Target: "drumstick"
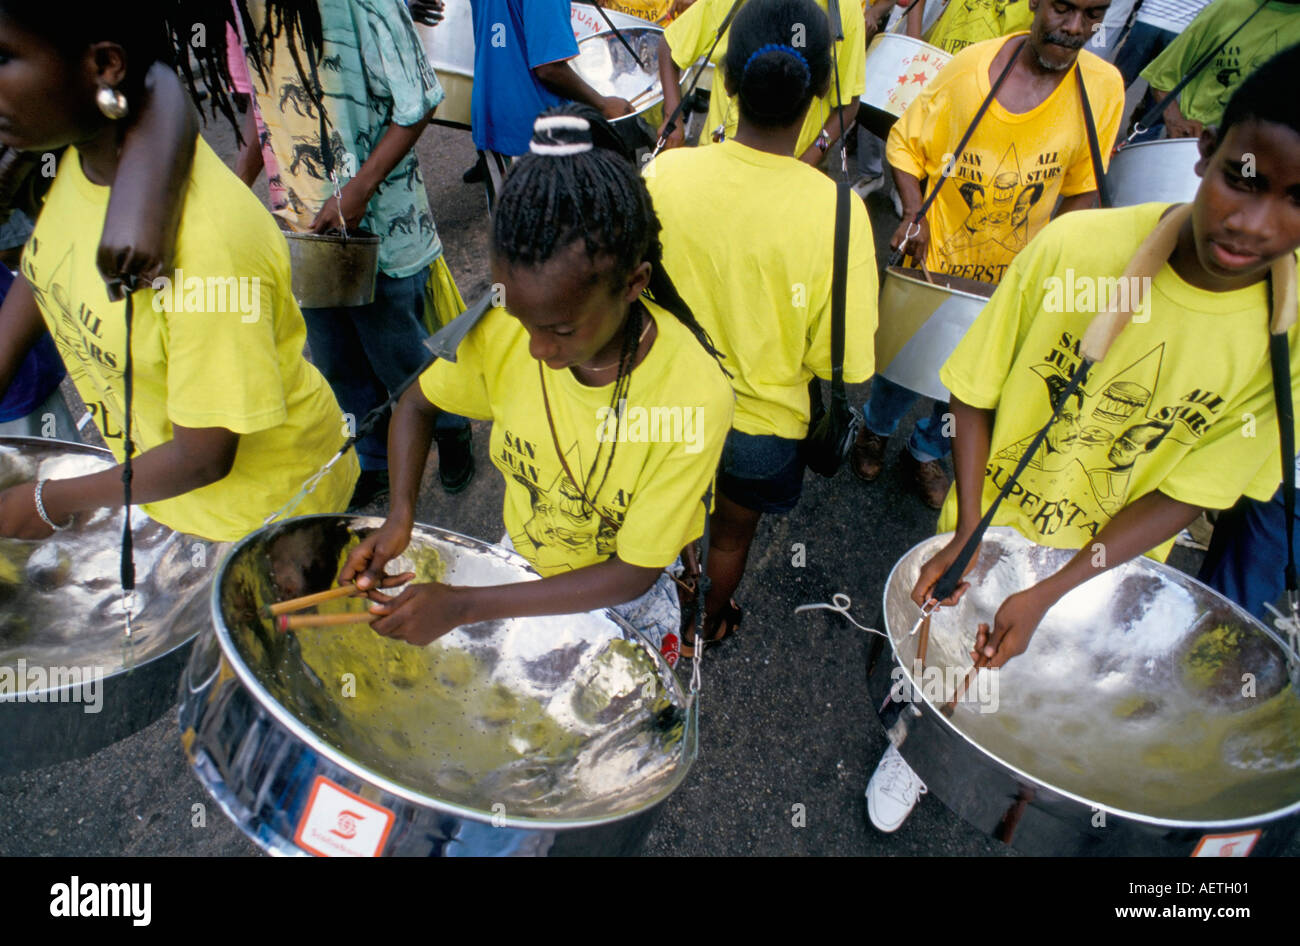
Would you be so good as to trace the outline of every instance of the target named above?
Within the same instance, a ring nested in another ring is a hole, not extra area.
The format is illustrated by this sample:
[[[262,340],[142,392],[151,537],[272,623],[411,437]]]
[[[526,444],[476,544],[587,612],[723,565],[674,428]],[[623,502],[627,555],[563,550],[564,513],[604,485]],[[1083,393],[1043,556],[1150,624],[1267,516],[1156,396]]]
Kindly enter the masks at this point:
[[[978,671],[987,664],[987,658],[980,654],[955,692],[953,697],[941,710],[946,717],[951,717],[955,711],[956,705],[962,698],[973,681]]]
[[[918,264],[927,282],[932,285],[936,284],[929,271],[922,260]]]
[[[381,615],[364,612],[350,612],[334,614],[292,615],[282,615],[277,618],[276,623],[277,628],[280,632],[308,628],[339,626],[363,623],[369,624],[378,619]]]
[[[924,619],[920,629],[917,650],[916,659],[919,663],[922,671],[924,670],[925,661],[928,648],[928,641],[929,637],[931,616],[927,615]]]
[[[273,617],[301,610],[325,602],[357,594],[358,590],[354,583],[347,583],[334,588],[270,605],[263,611]]]

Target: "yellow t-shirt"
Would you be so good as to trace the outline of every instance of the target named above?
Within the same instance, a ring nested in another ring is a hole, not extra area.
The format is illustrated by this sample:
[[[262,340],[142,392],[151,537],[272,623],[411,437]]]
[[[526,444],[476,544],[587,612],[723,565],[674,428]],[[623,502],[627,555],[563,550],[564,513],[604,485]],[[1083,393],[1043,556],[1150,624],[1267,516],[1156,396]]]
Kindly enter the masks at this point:
[[[493,422],[490,445],[492,461],[505,477],[504,522],[514,547],[544,576],[590,566],[615,555],[628,564],[655,569],[669,566],[687,543],[702,535],[704,512],[702,500],[715,473],[732,417],[733,397],[725,375],[688,330],[671,314],[647,301],[646,306],[658,326],[657,338],[642,363],[633,371],[621,421],[609,411],[613,386],[583,386],[567,368],[556,372],[531,357],[527,329],[503,309],[493,309],[468,336],[458,351],[456,364],[439,360],[419,379],[427,399],[445,410]],[[565,461],[587,496],[618,529],[614,530],[586,504],[558,458],[544,406],[539,365]],[[606,476],[611,447],[616,450]]]
[[[330,458],[345,439],[341,410],[321,374],[304,359],[305,323],[291,294],[288,246],[270,214],[200,138],[186,193],[176,251],[176,269],[167,282],[133,296],[134,411],[133,436],[139,454],[172,440],[172,423],[191,428],[221,427],[241,435],[233,468],[223,480],[179,496],[141,506],[149,516],[177,531],[219,541],[241,539],[292,498],[304,482]],[[23,258],[22,268],[71,376],[114,456],[123,460],[125,303],[110,302],[95,262],[111,190],[86,179],[76,149],[67,150]],[[296,510],[296,514],[344,511],[359,471],[355,453],[349,452]]]
[[[665,270],[725,358],[737,396],[734,427],[743,432],[801,439],[806,435],[810,412],[807,384],[812,375],[831,377],[831,290],[836,184],[798,159],[755,150],[733,140],[713,148],[668,150],[646,167],[645,178],[663,227]],[[871,226],[862,200],[851,199],[845,322],[845,380],[851,383],[864,382],[874,371],[873,339],[877,321],[877,274]]]
[[[1269,311],[1264,283],[1226,294],[1195,289],[1165,265],[1153,280],[1147,301],[1067,405],[994,519],[1039,544],[1065,548],[1083,548],[1122,507],[1157,488],[1176,500],[1210,508],[1228,508],[1243,494],[1263,500],[1272,496],[1280,480],[1281,460],[1268,354]],[[1074,212],[1052,222],[1014,261],[986,307],[939,373],[942,381],[962,402],[996,411],[982,507],[986,510],[1051,412],[1050,397],[1056,397],[1082,359],[1077,348],[1095,309],[1098,290],[1120,275],[1168,205],[1145,204],[1123,208]],[[1289,339],[1295,396],[1300,398],[1300,330],[1292,328]],[[950,489],[939,530],[953,529],[956,521],[956,491]],[[1162,560],[1172,546],[1171,540],[1151,553]]]
[[[1035,13],[1029,9],[1028,0],[952,0],[924,38],[927,42],[950,53],[955,53],[972,44],[1029,29]]]
[[[661,23],[666,22],[672,5],[672,0],[610,0],[599,4],[608,11],[612,11],[634,16],[652,23]]]
[[[926,215],[931,235],[925,263],[929,269],[991,283],[999,282],[1012,259],[1050,219],[1058,198],[1093,191],[1096,187],[1076,77],[1067,74],[1047,99],[1029,113],[1013,114],[996,101],[992,102]],[[1019,43],[1020,34],[1006,39],[993,39],[973,45],[957,53],[913,102],[890,130],[886,153],[891,166],[921,179],[931,190],[939,181],[968,125],[991,88],[989,66],[1005,42]],[[1078,57],[1088,91],[1104,162],[1107,166],[1124,107],[1124,83],[1116,67],[1085,50]]]
[[[797,140],[794,156],[799,157],[816,141],[833,108],[856,103],[865,88],[865,20],[854,13],[852,5],[841,5],[845,40],[837,44],[840,97],[835,96],[835,77],[831,77],[827,97],[813,99]],[[672,52],[674,63],[683,71],[710,51],[718,30],[732,6],[733,0],[698,0],[667,27],[664,35]],[[723,35],[711,60],[717,69],[704,130],[699,138],[702,145],[711,142],[714,129],[724,125],[727,140],[735,135],[739,113],[735,98],[725,95],[724,64],[730,33]],[[826,9],[826,0],[815,0],[820,8]]]

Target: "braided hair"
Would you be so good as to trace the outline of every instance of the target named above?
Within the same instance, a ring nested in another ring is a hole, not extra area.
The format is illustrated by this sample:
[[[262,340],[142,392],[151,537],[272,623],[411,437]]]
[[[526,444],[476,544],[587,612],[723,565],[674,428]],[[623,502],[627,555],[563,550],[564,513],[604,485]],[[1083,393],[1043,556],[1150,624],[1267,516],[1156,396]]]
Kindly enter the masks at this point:
[[[570,104],[546,111],[537,121],[529,153],[513,164],[502,186],[492,224],[492,249],[497,258],[512,266],[540,267],[580,240],[590,261],[606,256],[614,259],[608,276],[618,288],[643,261],[651,263],[651,277],[645,293],[653,302],[671,312],[730,376],[721,362],[722,357],[671,281],[662,263],[661,226],[644,183],[618,136],[598,112],[586,105]],[[646,312],[638,301],[623,322],[620,357],[610,405],[615,424],[620,423],[619,404],[626,397]],[[582,483],[583,501],[592,508],[609,474],[620,438],[616,434],[600,438],[612,444],[599,482],[590,494]],[[585,481],[590,484],[600,459],[600,442]]]
[[[233,84],[228,65],[227,28],[234,13],[230,0],[147,0],[160,7],[166,31],[177,54],[175,60],[182,78],[197,106],[202,108],[201,86],[209,93],[211,113],[223,115],[240,135],[240,122],[231,95]],[[315,107],[324,105],[316,70],[323,48],[323,31],[318,0],[263,0],[265,8],[261,23],[257,24],[249,8],[249,0],[235,0],[241,32],[248,40],[248,51],[259,79],[265,84],[278,41],[283,37],[304,89]],[[192,66],[190,50],[198,66],[197,72]],[[195,43],[198,36],[203,36],[203,43]]]
[[[663,266],[661,227],[646,186],[618,136],[598,112],[586,105],[570,104],[545,111],[539,120],[542,128],[535,132],[530,153],[513,163],[502,188],[492,223],[492,250],[509,265],[540,266],[577,241],[582,241],[590,261],[605,255],[615,260],[609,277],[619,286],[641,262],[650,262],[653,271],[646,292],[650,300],[672,313],[720,365],[722,357],[681,296]],[[558,124],[545,121],[559,117],[569,120]]]

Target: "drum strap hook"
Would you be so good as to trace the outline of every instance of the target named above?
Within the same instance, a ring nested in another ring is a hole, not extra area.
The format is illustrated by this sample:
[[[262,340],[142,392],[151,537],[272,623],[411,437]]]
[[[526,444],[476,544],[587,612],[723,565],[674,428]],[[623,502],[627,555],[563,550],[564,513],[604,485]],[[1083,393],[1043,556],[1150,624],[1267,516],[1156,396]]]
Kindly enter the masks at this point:
[[[1139,135],[1147,131],[1158,121],[1169,104],[1177,99],[1179,95],[1191,80],[1196,77],[1233,38],[1248,23],[1267,6],[1268,0],[1263,0],[1258,7],[1218,44],[1199,59],[1169,92],[1136,120],[1130,135],[1114,150],[1117,152],[1129,144]]]

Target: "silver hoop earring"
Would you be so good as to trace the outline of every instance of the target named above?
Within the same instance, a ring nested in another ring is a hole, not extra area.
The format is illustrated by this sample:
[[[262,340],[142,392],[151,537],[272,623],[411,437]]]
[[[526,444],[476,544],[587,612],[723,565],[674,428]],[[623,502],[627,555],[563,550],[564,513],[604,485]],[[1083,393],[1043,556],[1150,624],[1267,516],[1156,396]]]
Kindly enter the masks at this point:
[[[119,120],[128,114],[128,105],[125,95],[118,90],[106,85],[101,85],[96,94],[96,105],[104,116],[111,120]]]

